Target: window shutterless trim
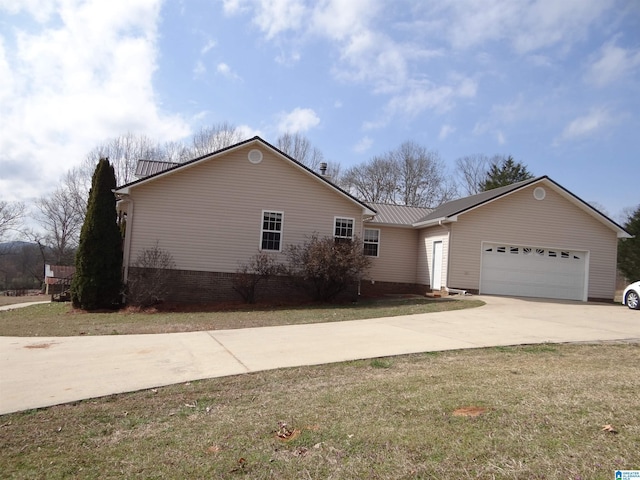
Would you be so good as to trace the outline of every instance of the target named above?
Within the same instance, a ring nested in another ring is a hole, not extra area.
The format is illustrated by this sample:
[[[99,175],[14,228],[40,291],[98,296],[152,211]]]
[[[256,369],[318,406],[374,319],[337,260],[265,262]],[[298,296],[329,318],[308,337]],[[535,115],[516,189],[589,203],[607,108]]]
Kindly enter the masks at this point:
[[[380,239],[381,233],[380,229],[365,228],[363,232],[363,252],[365,256],[379,257],[380,249]],[[370,231],[377,232],[374,240],[367,239],[367,232]],[[370,247],[375,246],[375,255],[367,253],[367,249],[368,245]]]
[[[283,239],[284,211],[267,210],[262,210],[259,246],[260,251],[282,252]],[[264,248],[265,242],[273,244],[277,241],[278,248]],[[274,227],[272,228],[265,228],[265,222],[267,227]],[[268,214],[271,217],[267,217]]]
[[[354,236],[355,223],[355,219],[348,217],[344,217],[334,216],[333,233],[334,239],[346,239],[353,240]],[[350,235],[345,235],[343,234],[345,230],[350,230]],[[347,225],[350,221],[350,227]],[[338,223],[340,220],[340,224]]]

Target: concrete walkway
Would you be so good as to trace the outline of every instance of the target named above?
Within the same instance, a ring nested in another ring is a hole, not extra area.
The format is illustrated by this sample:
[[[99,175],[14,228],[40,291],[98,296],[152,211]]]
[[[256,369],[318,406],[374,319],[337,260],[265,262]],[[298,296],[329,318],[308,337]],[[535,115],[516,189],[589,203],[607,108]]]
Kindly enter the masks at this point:
[[[584,342],[640,339],[640,313],[618,305],[542,301],[530,299],[491,297],[471,297],[486,300],[487,306],[466,310],[333,323],[152,335],[28,338],[0,337],[0,414],[200,379],[233,375],[271,369],[422,352],[548,342]]]
[[[24,303],[12,304],[0,306],[0,311],[6,311],[15,309],[20,308],[24,308],[33,305],[49,303],[52,303],[48,300],[46,301],[26,302]]]

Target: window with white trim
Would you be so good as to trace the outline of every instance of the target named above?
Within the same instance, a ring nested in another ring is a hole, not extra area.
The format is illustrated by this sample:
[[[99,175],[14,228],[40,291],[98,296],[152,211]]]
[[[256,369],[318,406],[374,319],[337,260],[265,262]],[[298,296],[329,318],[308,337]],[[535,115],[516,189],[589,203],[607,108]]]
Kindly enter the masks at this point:
[[[283,224],[283,212],[263,211],[263,216],[261,234],[261,250],[281,251],[282,230]]]
[[[335,217],[334,237],[337,242],[347,242],[353,240],[354,219],[348,218]]]
[[[378,257],[379,253],[380,233],[380,229],[364,229],[364,233],[363,237],[364,243],[364,255],[369,256]]]

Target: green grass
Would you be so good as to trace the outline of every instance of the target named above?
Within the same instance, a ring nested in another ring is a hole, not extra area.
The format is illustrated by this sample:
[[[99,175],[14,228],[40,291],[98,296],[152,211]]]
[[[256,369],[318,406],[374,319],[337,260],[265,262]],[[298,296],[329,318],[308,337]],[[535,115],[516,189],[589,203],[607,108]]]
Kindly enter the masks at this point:
[[[448,299],[434,300],[421,297],[408,298],[389,298],[373,300],[364,300],[354,304],[322,305],[315,304],[296,307],[241,307],[221,311],[139,312],[130,310],[102,313],[89,313],[72,309],[68,303],[54,303],[30,306],[26,308],[0,312],[0,336],[63,336],[165,333],[243,328],[253,327],[343,321],[454,310],[484,305],[483,301],[467,299],[462,300]]]
[[[159,478],[168,479],[201,478],[303,479],[307,478],[372,479],[611,479],[616,469],[640,469],[640,400],[638,396],[639,344],[612,344],[604,345],[545,345],[423,354],[272,371],[194,382],[8,415],[0,416],[0,475],[4,478],[87,478]],[[454,416],[455,409],[471,406],[485,407],[487,412],[478,417]],[[617,435],[601,430],[608,423],[618,431]],[[283,432],[291,434],[288,442],[277,436]]]

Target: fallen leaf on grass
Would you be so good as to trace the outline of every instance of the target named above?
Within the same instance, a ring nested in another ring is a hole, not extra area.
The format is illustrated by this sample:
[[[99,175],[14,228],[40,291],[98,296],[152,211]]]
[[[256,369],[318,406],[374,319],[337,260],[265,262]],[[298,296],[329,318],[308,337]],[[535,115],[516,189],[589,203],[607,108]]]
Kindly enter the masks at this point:
[[[612,425],[608,424],[602,427],[602,431],[609,432],[607,433],[617,434],[618,432]]]
[[[239,466],[235,468],[230,471],[232,473],[236,472],[245,471],[246,465],[247,465],[246,460],[247,459],[241,458],[238,461]]]

